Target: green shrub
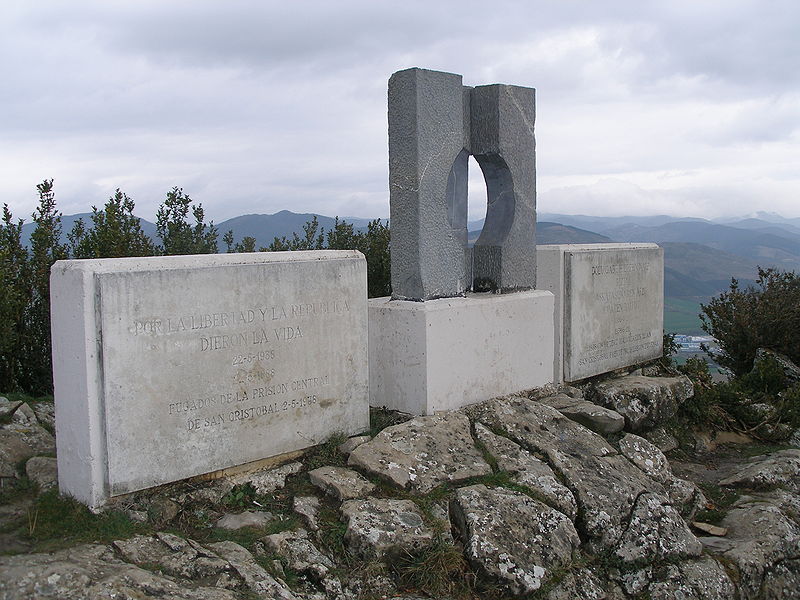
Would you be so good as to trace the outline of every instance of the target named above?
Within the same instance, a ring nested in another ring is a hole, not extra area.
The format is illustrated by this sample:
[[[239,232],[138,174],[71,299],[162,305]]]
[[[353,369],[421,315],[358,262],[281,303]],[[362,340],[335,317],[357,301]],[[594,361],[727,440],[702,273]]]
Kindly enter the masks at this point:
[[[750,372],[758,348],[768,348],[784,354],[796,363],[800,362],[800,345],[796,342],[800,335],[800,279],[792,272],[781,272],[774,269],[763,269],[759,267],[756,287],[740,288],[736,279],[732,279],[729,290],[712,299],[708,304],[701,304],[701,327],[716,339],[721,352],[712,354],[720,365],[729,369],[737,376],[742,376]]]

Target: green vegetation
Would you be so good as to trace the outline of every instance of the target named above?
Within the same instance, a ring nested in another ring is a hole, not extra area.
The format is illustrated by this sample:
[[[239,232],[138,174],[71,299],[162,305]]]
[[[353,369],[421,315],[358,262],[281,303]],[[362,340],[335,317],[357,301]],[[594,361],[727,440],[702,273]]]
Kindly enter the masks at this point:
[[[433,597],[441,597],[447,595],[465,596],[472,587],[474,577],[464,557],[463,552],[442,534],[436,536],[432,544],[419,552],[401,557],[395,566],[398,577],[398,583],[403,587],[417,590]]]
[[[99,514],[92,514],[86,506],[71,498],[59,495],[55,489],[43,493],[36,498],[27,515],[27,537],[34,542],[38,551],[43,551],[62,546],[85,542],[108,541],[130,537],[145,530],[145,526],[132,522],[129,517],[120,511],[112,510]]]
[[[708,304],[701,305],[702,329],[717,340],[720,351],[713,356],[720,365],[729,369],[737,376],[743,376],[752,369],[757,349],[766,348],[782,353],[795,363],[800,363],[800,346],[797,342],[800,332],[800,280],[794,272],[780,272],[773,269],[759,269],[756,285],[741,289],[736,279],[732,279],[729,290],[710,300]]]

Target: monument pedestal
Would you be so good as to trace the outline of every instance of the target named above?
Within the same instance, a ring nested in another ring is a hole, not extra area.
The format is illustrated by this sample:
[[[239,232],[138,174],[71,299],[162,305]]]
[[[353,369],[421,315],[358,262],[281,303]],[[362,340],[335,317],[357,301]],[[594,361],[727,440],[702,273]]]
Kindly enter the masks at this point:
[[[470,294],[466,297],[449,298],[417,302],[375,298],[368,302],[370,405],[389,408],[420,415],[430,415],[438,411],[455,409],[476,402],[545,385],[553,382],[554,316],[554,296],[548,291],[534,290],[507,294]]]

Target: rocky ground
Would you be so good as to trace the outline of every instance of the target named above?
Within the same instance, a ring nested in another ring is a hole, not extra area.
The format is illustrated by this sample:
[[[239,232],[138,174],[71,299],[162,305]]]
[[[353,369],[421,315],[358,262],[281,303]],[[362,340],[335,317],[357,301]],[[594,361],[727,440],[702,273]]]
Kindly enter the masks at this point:
[[[800,450],[729,443],[748,440],[684,435],[683,447],[663,426],[693,390],[683,377],[649,377],[638,373],[580,388],[561,387],[496,399],[451,413],[417,418],[376,410],[370,435],[336,439],[278,467],[213,481],[188,481],[125,497],[98,515],[56,494],[52,403],[0,403],[0,599],[54,598],[285,599],[435,598],[660,599],[800,598]]]

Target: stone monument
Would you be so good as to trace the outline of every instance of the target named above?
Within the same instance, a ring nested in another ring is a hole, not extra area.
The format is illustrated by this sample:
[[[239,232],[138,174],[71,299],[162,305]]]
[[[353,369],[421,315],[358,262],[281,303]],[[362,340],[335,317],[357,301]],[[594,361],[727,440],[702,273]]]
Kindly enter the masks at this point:
[[[535,92],[532,88],[495,84],[471,88],[462,85],[461,75],[414,68],[395,73],[388,81],[392,298],[373,299],[369,304],[370,336],[370,404],[387,406],[418,414],[430,414],[491,397],[544,385],[552,381],[553,294],[536,290],[535,209]],[[476,158],[487,184],[487,212],[484,227],[473,249],[467,246],[467,167],[470,154]]]
[[[554,380],[571,382],[658,358],[663,353],[663,249],[652,243],[606,243],[600,244],[542,245],[537,248],[539,287],[552,291],[555,296]]]
[[[261,460],[321,443],[334,433],[355,434],[369,427],[365,259],[356,251],[316,251],[58,261],[51,271],[52,332],[59,488],[93,508],[104,504],[109,498],[153,486]]]

